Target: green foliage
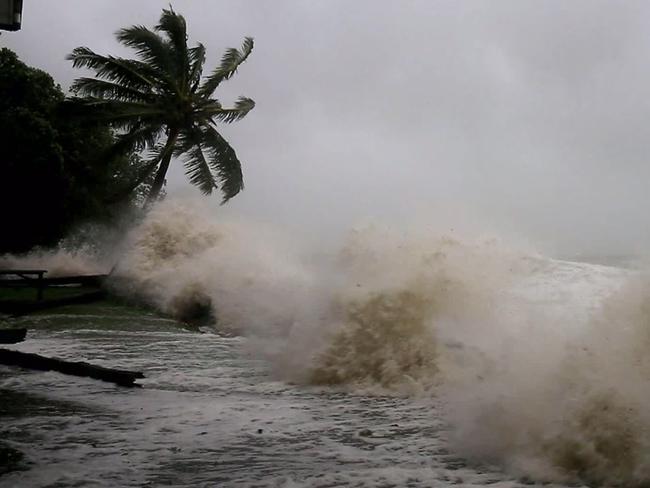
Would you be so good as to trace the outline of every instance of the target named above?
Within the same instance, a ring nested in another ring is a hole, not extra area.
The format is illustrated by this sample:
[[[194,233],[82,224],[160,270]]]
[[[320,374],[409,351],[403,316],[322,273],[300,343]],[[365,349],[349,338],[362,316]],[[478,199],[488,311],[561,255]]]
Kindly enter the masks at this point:
[[[81,77],[74,82],[72,89],[79,97],[73,102],[85,108],[93,119],[110,123],[119,133],[114,150],[120,152],[150,150],[151,156],[140,177],[155,173],[149,196],[150,201],[158,198],[172,156],[183,158],[188,179],[205,194],[211,194],[214,189],[221,188],[224,203],[244,188],[240,162],[234,150],[216,130],[216,122],[230,123],[240,120],[256,106],[252,99],[240,97],[232,108],[226,108],[212,95],[221,82],[232,77],[253,50],[253,39],[246,37],[241,49],[228,49],[217,68],[201,82],[206,55],[204,46],[199,44],[189,49],[187,45],[187,27],[185,19],[171,9],[163,11],[158,24],[152,30],[140,25],[122,29],[117,33],[118,41],[134,50],[137,60],[100,55],[85,47],[77,47],[68,57],[76,68],[86,68],[95,72],[95,78]]]
[[[11,51],[5,48],[0,50],[0,145],[2,152],[0,159],[0,207],[2,214],[0,236],[0,252],[23,252],[36,245],[46,246],[53,245],[74,226],[88,220],[104,220],[112,218],[117,204],[134,197],[130,192],[122,192],[121,197],[114,197],[132,181],[137,168],[142,165],[137,157],[103,158],[115,141],[110,128],[101,122],[88,123],[64,111],[64,94],[47,73],[27,66]]]

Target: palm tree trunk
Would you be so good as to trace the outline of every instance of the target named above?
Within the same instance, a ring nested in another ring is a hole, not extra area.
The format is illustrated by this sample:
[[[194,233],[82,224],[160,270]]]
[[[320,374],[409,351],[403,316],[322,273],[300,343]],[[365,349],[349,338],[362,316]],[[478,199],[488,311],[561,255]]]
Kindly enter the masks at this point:
[[[178,129],[172,128],[174,129],[170,129],[169,135],[164,149],[162,155],[160,165],[158,169],[151,189],[144,206],[145,208],[149,207],[157,200],[165,180],[166,174],[167,173],[172,156],[174,147],[179,133]]]

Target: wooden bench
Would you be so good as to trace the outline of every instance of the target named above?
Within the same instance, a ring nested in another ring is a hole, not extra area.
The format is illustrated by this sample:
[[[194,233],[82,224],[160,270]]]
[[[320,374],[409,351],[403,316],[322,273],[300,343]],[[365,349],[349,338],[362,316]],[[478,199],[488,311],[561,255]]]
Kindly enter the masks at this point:
[[[43,292],[44,286],[43,277],[47,270],[29,269],[0,269],[0,277],[5,276],[15,276],[18,278],[0,278],[0,288],[29,287],[35,286],[37,289],[37,300],[40,301],[43,299]]]

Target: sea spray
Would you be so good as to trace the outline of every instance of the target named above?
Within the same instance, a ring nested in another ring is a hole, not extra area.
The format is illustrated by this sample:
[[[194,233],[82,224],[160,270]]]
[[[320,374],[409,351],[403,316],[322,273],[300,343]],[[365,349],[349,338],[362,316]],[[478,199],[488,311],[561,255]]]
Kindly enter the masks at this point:
[[[43,269],[48,271],[46,277],[53,277],[67,275],[99,274],[106,273],[110,266],[107,261],[101,258],[94,247],[88,246],[69,247],[64,244],[53,249],[36,249],[24,255],[14,255],[6,254],[0,256],[0,268],[15,269]]]
[[[285,236],[240,222],[215,219],[207,208],[193,203],[166,202],[156,207],[130,235],[128,250],[115,274],[127,278],[133,291],[144,296],[168,313],[182,317],[186,308],[212,306],[218,329],[245,335],[252,350],[270,360],[280,376],[293,381],[344,386],[349,389],[374,385],[395,390],[414,383],[426,388],[439,381],[440,364],[457,354],[446,354],[447,345],[470,348],[499,336],[485,331],[495,329],[501,293],[510,287],[514,277],[527,273],[528,264],[523,255],[509,249],[492,239],[478,239],[469,243],[447,236],[426,232],[396,232],[372,225],[353,230],[337,253],[300,249]]]
[[[347,303],[345,322],[333,337],[325,350],[317,356],[309,378],[311,383],[327,385],[378,385],[388,388],[398,386],[407,378],[414,378],[418,380],[435,379],[437,371],[437,344],[434,327],[431,321],[435,308],[434,302],[429,296],[404,290],[393,292],[373,293],[365,301]]]
[[[594,266],[555,262],[545,270],[556,274],[556,288],[567,291],[578,282],[591,283],[593,295],[597,290],[597,276],[607,275],[610,291],[600,295],[601,303],[586,314],[572,314],[573,309],[586,306],[565,296],[565,312],[544,313],[544,293],[529,296],[527,310],[529,315],[528,324],[512,331],[511,346],[499,350],[483,350],[494,367],[489,373],[460,385],[447,385],[448,417],[453,427],[455,448],[466,456],[481,462],[492,462],[505,466],[511,473],[547,481],[582,482],[621,486],[645,486],[650,480],[650,416],[646,406],[650,396],[650,371],[647,351],[650,316],[647,303],[650,295],[650,280],[631,272]]]
[[[292,237],[262,226],[221,217],[205,205],[169,200],[155,207],[127,236],[114,275],[120,279],[119,293],[140,296],[166,312],[182,319],[197,310],[211,310],[216,329],[245,336],[248,352],[267,359],[280,378],[298,383],[328,385],[352,391],[389,393],[424,392],[436,395],[445,409],[455,451],[478,463],[497,463],[516,475],[542,480],[583,481],[634,486],[650,481],[650,419],[646,405],[650,397],[650,369],[647,351],[650,344],[650,281],[630,272],[602,266],[556,261],[513,249],[499,240],[417,231],[401,232],[370,225],[351,231],[339,250],[301,249]]]
[[[18,269],[43,269],[48,271],[46,277],[80,275],[109,274],[122,254],[125,229],[129,229],[137,220],[137,215],[133,212],[129,212],[110,223],[85,223],[78,226],[51,248],[37,247],[26,253],[20,254],[8,254],[0,255],[0,267]]]
[[[263,228],[247,226],[234,220],[227,221],[216,218],[206,206],[190,202],[163,202],[152,210],[138,227],[133,229],[127,238],[127,250],[115,271],[115,275],[130,286],[128,291],[144,297],[163,311],[178,316],[183,316],[183,306],[192,307],[197,302],[201,304],[211,303],[217,322],[216,327],[240,333],[272,331],[276,333],[290,326],[293,310],[304,301],[303,296],[311,278],[282,246],[273,244],[278,239]]]
[[[444,376],[451,373],[458,348],[473,349],[477,338],[485,336],[484,331],[496,318],[500,291],[507,287],[516,273],[519,258],[494,246],[494,242],[485,241],[469,244],[451,238],[432,235],[404,235],[369,228],[353,233],[339,255],[339,273],[348,285],[339,289],[335,299],[342,311],[339,322],[327,323],[328,345],[323,352],[315,356],[310,380],[315,383],[346,385],[353,387],[375,385],[395,390],[416,386],[416,391],[426,390],[442,382]]]

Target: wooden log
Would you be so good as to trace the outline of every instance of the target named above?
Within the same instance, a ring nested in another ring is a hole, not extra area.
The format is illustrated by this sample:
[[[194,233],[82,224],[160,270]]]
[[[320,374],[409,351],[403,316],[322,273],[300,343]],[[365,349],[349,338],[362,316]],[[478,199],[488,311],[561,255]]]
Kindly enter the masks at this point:
[[[117,385],[131,387],[140,385],[136,384],[135,380],[139,378],[144,378],[144,373],[124,370],[107,368],[90,364],[83,362],[74,362],[44,357],[37,354],[27,353],[5,349],[0,349],[0,364],[42,371],[56,371],[65,374],[83,377],[87,377],[117,384]]]
[[[16,343],[21,342],[26,338],[27,328],[15,328],[13,329],[0,329],[0,344],[12,344]]]

